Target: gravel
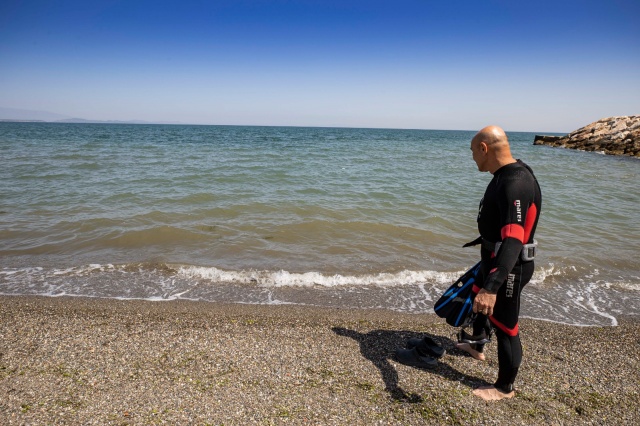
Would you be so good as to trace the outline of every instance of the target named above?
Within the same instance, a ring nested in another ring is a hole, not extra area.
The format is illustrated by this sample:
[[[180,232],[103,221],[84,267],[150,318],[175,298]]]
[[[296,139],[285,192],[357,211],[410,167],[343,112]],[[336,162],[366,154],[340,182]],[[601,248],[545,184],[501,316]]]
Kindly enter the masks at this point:
[[[0,425],[87,424],[178,424],[182,425],[311,424],[333,425],[506,424],[638,424],[640,420],[640,323],[637,318],[620,318],[618,327],[580,327],[523,319],[520,326],[525,356],[516,385],[517,395],[513,399],[487,403],[470,394],[474,387],[494,382],[497,372],[496,343],[487,344],[487,362],[478,362],[453,348],[455,330],[433,315],[412,315],[379,310],[324,309],[300,306],[233,305],[182,301],[162,302],[7,296],[0,299]],[[426,334],[442,344],[448,351],[435,370],[423,370],[398,364],[392,354],[409,339]]]

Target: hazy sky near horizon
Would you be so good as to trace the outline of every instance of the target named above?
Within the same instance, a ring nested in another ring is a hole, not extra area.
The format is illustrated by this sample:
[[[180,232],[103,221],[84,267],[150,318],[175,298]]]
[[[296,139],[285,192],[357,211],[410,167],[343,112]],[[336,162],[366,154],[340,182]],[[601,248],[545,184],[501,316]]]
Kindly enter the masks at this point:
[[[365,1],[282,0],[278,1],[29,1],[5,0],[0,3],[0,107],[48,111],[68,116],[99,120],[137,120],[211,124],[373,127],[476,130],[487,124],[498,124],[511,131],[569,132],[606,116],[640,114],[640,4],[637,0],[565,1],[431,1],[427,0]]]

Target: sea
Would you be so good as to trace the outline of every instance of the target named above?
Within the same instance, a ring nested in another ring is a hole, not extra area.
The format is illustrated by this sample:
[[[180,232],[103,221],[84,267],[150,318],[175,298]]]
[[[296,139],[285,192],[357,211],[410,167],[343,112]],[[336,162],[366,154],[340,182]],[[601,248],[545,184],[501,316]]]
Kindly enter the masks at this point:
[[[180,125],[26,123],[1,122],[0,129],[0,294],[151,300],[159,303],[174,299],[247,304],[287,304],[346,309],[381,309],[414,314],[433,313],[433,303],[456,278],[479,260],[479,247],[461,247],[478,236],[476,222],[477,208],[492,175],[478,172],[469,147],[475,131]],[[534,133],[507,132],[514,155],[533,167],[543,192],[542,212],[536,236],[540,246],[533,279],[523,290],[521,316],[579,326],[616,326],[621,315],[640,317],[640,163],[637,159],[533,145]]]

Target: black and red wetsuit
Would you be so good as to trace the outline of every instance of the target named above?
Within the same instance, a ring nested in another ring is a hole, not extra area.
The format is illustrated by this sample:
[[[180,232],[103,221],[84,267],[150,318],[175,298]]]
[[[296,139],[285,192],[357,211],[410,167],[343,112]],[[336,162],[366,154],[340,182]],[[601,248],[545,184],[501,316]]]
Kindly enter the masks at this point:
[[[506,392],[511,392],[522,358],[522,349],[518,332],[518,323],[521,290],[531,279],[534,268],[534,261],[523,261],[520,256],[524,244],[532,243],[541,210],[541,191],[533,172],[526,164],[519,161],[503,166],[495,172],[481,202],[477,219],[479,231],[483,241],[481,252],[481,281],[483,289],[497,295],[493,314],[488,318],[496,331],[498,347],[499,373],[495,387]],[[487,325],[486,317],[479,314],[474,326],[474,335],[479,334]],[[501,242],[499,249],[495,252],[496,242]]]

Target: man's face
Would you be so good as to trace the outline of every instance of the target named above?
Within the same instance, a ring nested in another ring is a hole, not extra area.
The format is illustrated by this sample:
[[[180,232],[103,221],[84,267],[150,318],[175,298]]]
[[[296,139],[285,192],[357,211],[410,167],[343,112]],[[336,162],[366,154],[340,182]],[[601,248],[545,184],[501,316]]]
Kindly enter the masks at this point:
[[[481,144],[477,139],[473,139],[471,143],[471,148],[473,160],[474,160],[477,166],[479,171],[483,172],[487,170],[485,170],[484,165],[486,161],[486,153],[482,149]]]

